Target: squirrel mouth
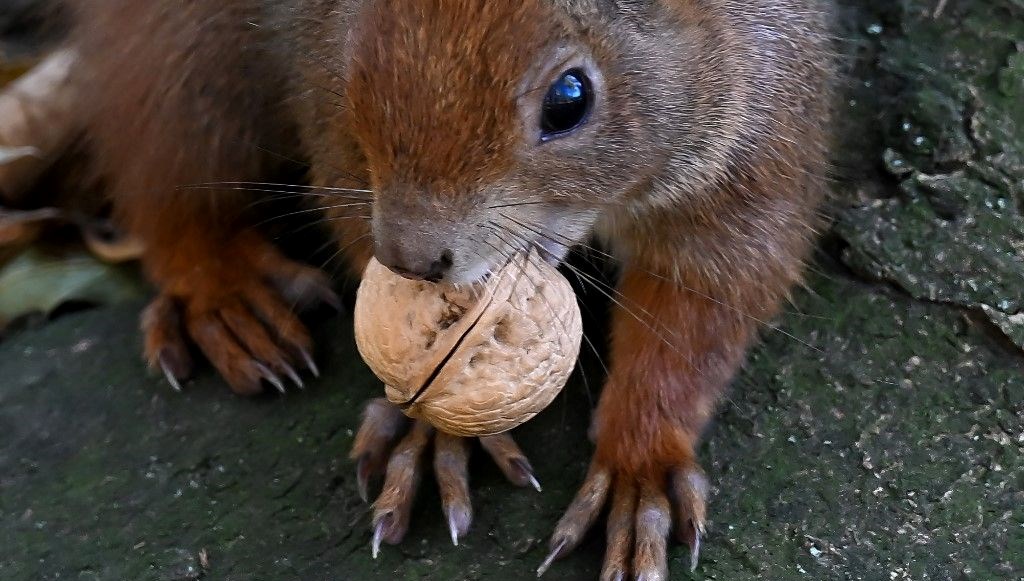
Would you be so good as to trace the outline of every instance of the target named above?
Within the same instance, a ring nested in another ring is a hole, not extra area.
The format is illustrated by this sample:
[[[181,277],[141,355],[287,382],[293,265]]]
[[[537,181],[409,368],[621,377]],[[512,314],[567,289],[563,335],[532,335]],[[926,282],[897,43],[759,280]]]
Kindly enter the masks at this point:
[[[501,261],[484,266],[482,265],[472,273],[472,280],[462,282],[471,286],[484,286],[503,266],[521,256],[535,252],[542,260],[554,267],[559,267],[569,254],[571,247],[554,241],[546,240],[530,241],[527,247],[515,251]],[[449,281],[440,281],[440,285],[447,285],[454,284]]]

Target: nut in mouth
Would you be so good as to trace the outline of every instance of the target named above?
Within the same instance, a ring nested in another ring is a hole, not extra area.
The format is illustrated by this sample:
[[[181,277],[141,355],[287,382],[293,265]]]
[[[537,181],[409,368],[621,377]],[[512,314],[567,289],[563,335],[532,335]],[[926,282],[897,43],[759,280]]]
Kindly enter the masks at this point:
[[[451,285],[406,280],[372,260],[358,292],[355,313],[356,343],[365,360],[384,384],[387,398],[409,416],[426,421],[447,433],[468,436],[490,435],[504,432],[532,418],[551,402],[564,385],[575,363],[582,336],[582,323],[576,298],[569,282],[535,252],[516,254],[513,261],[494,271],[485,286]]]

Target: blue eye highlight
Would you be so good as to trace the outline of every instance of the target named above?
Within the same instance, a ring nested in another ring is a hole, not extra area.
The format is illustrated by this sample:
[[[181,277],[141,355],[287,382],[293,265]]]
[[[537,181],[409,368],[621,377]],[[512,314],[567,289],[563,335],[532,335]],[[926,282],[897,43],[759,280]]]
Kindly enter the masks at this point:
[[[586,120],[591,108],[593,100],[593,93],[590,81],[581,69],[572,69],[562,74],[559,78],[549,89],[543,103],[541,121],[542,139],[547,140],[562,136],[571,132],[583,124]]]

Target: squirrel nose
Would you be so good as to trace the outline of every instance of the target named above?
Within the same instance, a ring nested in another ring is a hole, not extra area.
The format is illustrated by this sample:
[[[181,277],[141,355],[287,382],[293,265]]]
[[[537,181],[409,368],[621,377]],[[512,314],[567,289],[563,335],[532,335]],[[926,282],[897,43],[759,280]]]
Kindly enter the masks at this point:
[[[428,254],[428,251],[408,250],[404,251],[394,244],[377,247],[376,256],[379,262],[394,272],[406,278],[414,280],[423,280],[436,283],[441,281],[452,267],[453,263],[453,255],[450,249],[443,250],[440,254]]]

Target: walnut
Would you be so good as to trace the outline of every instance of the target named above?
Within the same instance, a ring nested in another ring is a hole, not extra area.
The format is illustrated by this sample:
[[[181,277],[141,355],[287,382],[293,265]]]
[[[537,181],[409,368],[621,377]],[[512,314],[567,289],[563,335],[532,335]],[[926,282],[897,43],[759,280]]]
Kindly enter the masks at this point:
[[[556,269],[532,253],[515,259],[481,285],[457,287],[404,279],[371,259],[358,292],[355,313],[355,332],[358,349],[369,366],[386,385],[386,397],[410,416],[425,420],[444,432],[464,436],[483,436],[504,432],[524,423],[548,406],[563,388],[578,358],[582,334],[582,319],[572,288]]]

